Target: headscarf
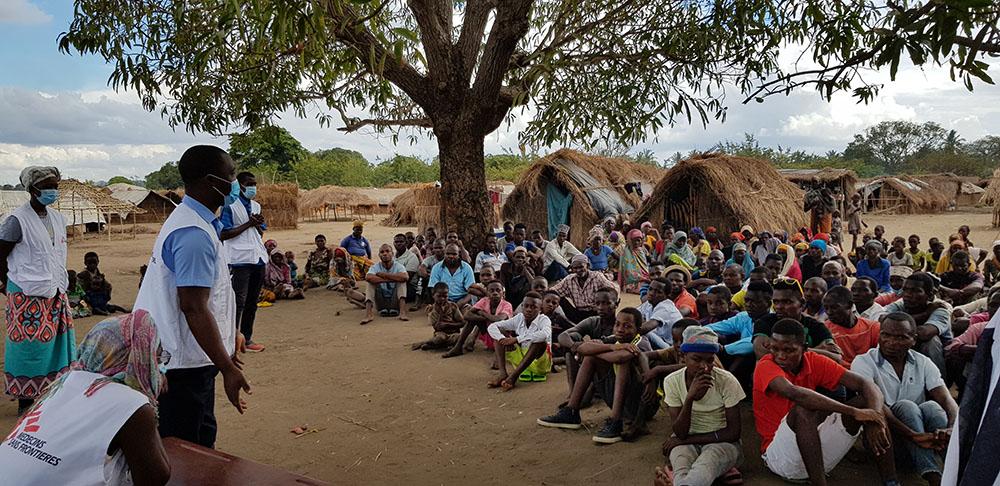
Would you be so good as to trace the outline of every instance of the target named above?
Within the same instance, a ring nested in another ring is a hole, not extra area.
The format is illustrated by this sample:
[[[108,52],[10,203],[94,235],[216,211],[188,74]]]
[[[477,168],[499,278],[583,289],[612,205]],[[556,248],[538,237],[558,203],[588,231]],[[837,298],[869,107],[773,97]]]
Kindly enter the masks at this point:
[[[83,370],[106,376],[98,380],[85,392],[88,397],[108,383],[114,382],[123,384],[145,395],[153,407],[157,407],[157,398],[162,388],[164,378],[159,369],[160,355],[160,343],[153,320],[147,311],[139,309],[129,314],[112,317],[101,321],[86,334],[78,349],[78,359],[70,365],[73,370]]]
[[[814,236],[814,240],[815,239],[821,240],[829,244],[830,242],[830,236],[826,233],[818,233]]]
[[[346,260],[348,259],[348,254],[346,250],[342,247],[338,247],[333,250],[333,254],[334,258],[340,257]]]
[[[599,225],[594,225],[590,230],[588,234],[588,241],[592,240],[596,236],[601,236],[603,240],[606,236],[603,227]]]
[[[703,230],[699,227],[695,226],[697,227],[692,227],[690,231],[691,235],[699,237],[701,239],[705,239],[705,234]]]
[[[272,285],[279,283],[288,283],[290,280],[290,269],[286,263],[280,266],[274,263],[273,259],[269,259],[265,269],[265,283]],[[283,254],[283,252],[277,248],[275,248],[269,252],[271,257],[277,254]]]
[[[713,226],[710,226],[705,229],[706,234],[707,233],[717,233],[717,228]],[[692,231],[693,233],[693,228]]]
[[[652,223],[648,221],[641,223],[640,228],[640,229],[644,230],[648,228],[652,228]]]
[[[869,247],[873,247],[877,249],[880,253],[883,249],[882,243],[877,240],[872,239],[865,243],[863,247],[867,250]]]
[[[816,239],[809,243],[809,248],[817,248],[821,250],[821,252],[825,254],[827,247],[827,243],[820,239]],[[878,247],[881,247],[880,243]]]
[[[633,229],[629,231],[627,235],[627,239],[631,241],[632,239],[636,238],[640,238],[643,236],[642,232],[638,229]]]
[[[694,268],[697,258],[692,248],[686,243],[687,235],[684,231],[675,231],[673,239],[673,244],[665,245],[663,251],[663,260],[668,263],[682,266],[688,269]],[[677,245],[683,239],[685,243]]]
[[[679,240],[684,239],[686,244],[687,237],[688,238],[687,234],[683,231],[675,231],[673,235],[673,242],[675,243],[674,247]]]
[[[734,232],[730,234],[730,239],[736,241],[743,241],[745,238],[743,234],[739,232]]]
[[[273,239],[268,239],[264,244],[266,250],[270,253],[273,249],[277,247],[277,242]]]
[[[56,167],[50,166],[30,166],[23,169],[20,175],[20,181],[22,185],[27,190],[39,182],[50,178],[61,179],[60,171]]]
[[[803,241],[799,241],[799,242],[795,244],[794,249],[797,250],[807,250],[809,247],[809,245]]]
[[[557,226],[557,234],[560,233],[569,234],[570,229],[569,225],[561,224]]]
[[[800,233],[797,232],[792,235],[791,234],[790,239],[789,238],[790,243],[797,244],[801,243],[805,244],[805,237]]]

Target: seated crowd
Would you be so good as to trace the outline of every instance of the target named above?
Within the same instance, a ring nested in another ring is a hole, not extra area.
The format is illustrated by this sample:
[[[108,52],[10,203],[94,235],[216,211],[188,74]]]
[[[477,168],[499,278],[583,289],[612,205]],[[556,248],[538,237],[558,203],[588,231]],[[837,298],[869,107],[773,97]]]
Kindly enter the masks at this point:
[[[664,224],[658,231],[647,221],[636,227],[611,217],[588,231],[583,252],[570,242],[570,227],[558,225],[551,240],[519,223],[505,222],[502,233],[487,235],[482,251],[472,255],[455,231],[439,237],[434,227],[419,234],[401,233],[374,249],[363,235],[364,221],[354,221],[353,232],[332,249],[319,234],[300,274],[291,252],[283,253],[272,240],[265,245],[269,255],[260,302],[302,297],[307,289],[324,288],[341,293],[365,313],[361,325],[386,316],[408,321],[411,313],[425,309],[431,329],[427,340],[412,344],[413,350],[437,350],[450,359],[475,350],[477,340],[492,354],[490,387],[508,391],[521,383],[547,381],[549,373],[566,373],[566,398],[551,415],[536,420],[543,427],[581,429],[580,410],[600,398],[611,408],[604,425],[593,432],[593,441],[604,444],[635,440],[650,433],[648,423],[663,406],[671,420],[663,450],[668,465],[656,469],[655,483],[689,485],[740,484],[740,465],[746,452],[741,442],[740,403],[752,409],[763,462],[770,471],[786,480],[821,483],[861,437],[885,484],[898,484],[897,467],[913,471],[933,486],[941,482],[942,458],[959,410],[954,396],[961,396],[978,339],[1000,304],[1000,294],[990,287],[1000,276],[1000,241],[988,251],[973,247],[965,225],[944,244],[933,237],[922,250],[917,234],[887,242],[881,225],[864,234],[852,228],[857,248],[840,247],[841,237],[802,228],[796,233],[757,231],[747,225],[727,234],[713,227],[681,229]],[[623,294],[634,294],[637,306],[621,306]],[[96,260],[86,275],[93,287]]]

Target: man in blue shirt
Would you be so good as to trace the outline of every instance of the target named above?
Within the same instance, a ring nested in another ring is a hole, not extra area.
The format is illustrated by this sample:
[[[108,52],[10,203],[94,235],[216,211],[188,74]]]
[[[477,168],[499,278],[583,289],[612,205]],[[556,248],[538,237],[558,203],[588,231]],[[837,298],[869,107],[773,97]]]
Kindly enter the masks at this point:
[[[209,300],[218,276],[216,240],[198,226],[184,226],[173,231],[164,238],[160,256],[164,266],[172,272],[175,289],[145,289],[147,285],[155,287],[159,283],[146,278],[140,291],[137,306],[146,293],[155,296],[162,291],[165,297],[175,293],[178,307],[184,317],[183,321],[170,323],[158,322],[156,327],[186,325],[196,342],[182,345],[197,345],[212,363],[208,366],[168,369],[166,376],[170,385],[168,390],[159,396],[159,432],[162,437],[174,436],[209,447],[214,447],[217,428],[214,413],[215,377],[221,372],[227,397],[240,414],[245,412],[247,406],[240,396],[240,390],[250,393],[250,385],[241,370],[242,366],[237,354],[243,351],[242,334],[236,333],[236,354],[230,355],[220,336],[220,328],[233,323],[220,323],[211,309]],[[215,211],[234,196],[235,165],[229,154],[217,147],[202,145],[188,149],[177,164],[187,194],[181,202],[214,228],[217,237],[224,227],[215,216]]]
[[[264,351],[265,347],[253,341],[253,328],[257,307],[257,302],[263,282],[266,261],[259,256],[255,262],[230,263],[232,285],[236,296],[236,320],[238,327],[246,340],[246,350],[254,352]],[[240,186],[239,203],[243,206],[249,219],[240,225],[234,224],[233,206],[223,206],[220,219],[223,228],[220,234],[220,239],[232,243],[234,238],[241,236],[248,231],[253,230],[253,238],[260,239],[267,227],[263,217],[258,211],[254,211],[252,201],[256,195],[257,185],[255,175],[249,172],[242,172],[236,176]],[[231,258],[235,253],[248,252],[243,246],[234,246],[228,247]],[[252,260],[252,258],[239,258],[239,260]]]
[[[341,241],[340,246],[344,248],[350,255],[361,257],[371,258],[371,247],[369,242],[366,238],[362,236],[363,230],[364,222],[360,220],[354,220],[352,228],[352,234],[347,236]]]
[[[528,254],[528,256],[537,260],[542,258],[542,251],[533,243],[526,239],[526,226],[522,223],[517,223],[514,227],[512,239],[508,241],[504,249],[508,261],[512,261],[514,250],[518,247],[524,247]]]
[[[428,285],[431,289],[439,282],[447,283],[449,287],[449,301],[455,302],[460,307],[472,303],[474,295],[469,290],[475,282],[473,268],[468,264],[460,259],[460,248],[453,243],[445,247],[444,260],[434,265],[431,271]]]
[[[769,315],[772,306],[773,290],[772,286],[766,282],[750,282],[745,295],[745,304],[746,310],[730,318],[706,326],[720,335],[727,337],[730,342],[722,347],[718,356],[726,369],[735,375],[745,391],[752,390],[752,374],[757,362],[752,341],[754,329],[754,321],[758,319]]]

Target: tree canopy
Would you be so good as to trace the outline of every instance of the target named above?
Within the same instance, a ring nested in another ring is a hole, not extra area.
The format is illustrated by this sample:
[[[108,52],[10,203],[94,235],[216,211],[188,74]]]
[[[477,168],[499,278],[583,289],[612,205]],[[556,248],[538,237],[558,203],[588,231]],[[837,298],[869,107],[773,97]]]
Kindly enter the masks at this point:
[[[230,147],[229,152],[242,170],[260,166],[267,163],[272,164],[281,172],[289,172],[295,164],[302,160],[308,153],[298,140],[294,137],[284,128],[272,125],[265,125],[243,133],[236,133],[229,136]]]
[[[183,186],[183,182],[176,164],[176,162],[167,162],[159,169],[146,175],[144,187],[153,190],[164,190],[175,189]]]

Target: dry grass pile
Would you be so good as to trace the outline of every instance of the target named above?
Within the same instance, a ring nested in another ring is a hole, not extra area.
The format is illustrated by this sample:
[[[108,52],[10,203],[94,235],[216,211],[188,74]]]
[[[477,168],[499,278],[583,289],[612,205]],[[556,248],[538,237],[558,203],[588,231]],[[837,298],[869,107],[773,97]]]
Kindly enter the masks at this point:
[[[707,153],[684,160],[673,166],[659,182],[650,198],[646,200],[634,216],[634,220],[648,220],[658,227],[666,220],[676,226],[685,228],[714,226],[726,233],[736,230],[743,225],[750,225],[759,230],[780,230],[793,231],[809,222],[802,206],[804,192],[779,174],[769,161],[716,153]]]
[[[940,173],[936,174],[926,174],[912,176],[915,178],[925,182],[936,189],[949,199],[955,199],[961,194],[962,184],[963,180],[953,173]]]
[[[298,185],[290,183],[283,183],[279,184],[259,184],[256,200],[261,206],[261,210],[270,229],[296,229],[299,217],[299,190]]]
[[[393,199],[389,206],[389,215],[382,221],[382,225],[391,227],[408,226],[417,226],[421,228],[428,226],[440,226],[440,188],[433,183],[426,183],[411,187],[410,189]]]
[[[1000,201],[1000,169],[996,169],[993,174],[986,187],[986,191],[982,196],[980,200],[981,205],[996,206]]]

